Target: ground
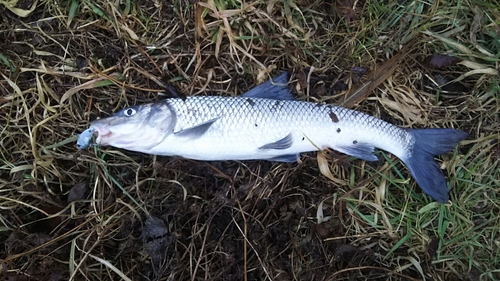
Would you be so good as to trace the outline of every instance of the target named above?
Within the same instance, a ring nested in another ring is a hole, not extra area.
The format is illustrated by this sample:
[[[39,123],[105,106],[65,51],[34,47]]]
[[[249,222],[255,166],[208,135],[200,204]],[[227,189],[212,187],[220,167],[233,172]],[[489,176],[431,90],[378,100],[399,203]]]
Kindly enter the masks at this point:
[[[500,48],[500,3],[496,1],[349,1],[241,1],[235,0],[177,1],[12,1],[0,0],[0,276],[2,280],[446,280],[500,280],[500,172],[500,103],[498,79]],[[203,95],[235,96],[285,70],[291,74],[290,90],[297,99],[346,106],[406,128],[454,128],[469,132],[469,137],[448,154],[435,158],[448,178],[450,201],[446,204],[435,202],[419,189],[400,160],[385,152],[377,151],[380,161],[371,163],[333,152],[303,154],[300,163],[253,161],[200,162],[176,157],[162,157],[97,146],[79,151],[75,146],[76,137],[96,118],[107,116],[126,106],[165,99],[175,91],[184,96]]]

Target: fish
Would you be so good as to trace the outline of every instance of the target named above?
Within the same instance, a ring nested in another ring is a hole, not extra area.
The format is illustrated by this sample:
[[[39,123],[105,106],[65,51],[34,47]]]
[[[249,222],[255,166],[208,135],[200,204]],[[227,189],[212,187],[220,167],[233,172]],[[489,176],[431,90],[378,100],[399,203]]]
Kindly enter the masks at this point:
[[[80,150],[82,150],[90,146],[91,144],[91,139],[95,130],[95,129],[91,127],[82,132],[79,136],[77,140],[76,147]]]
[[[234,97],[214,96],[193,96],[182,98],[170,98],[155,102],[127,107],[108,117],[94,120],[78,141],[78,147],[85,148],[89,145],[89,134],[97,134],[94,144],[102,146],[111,146],[127,150],[157,155],[175,156],[204,161],[235,160],[265,160],[283,162],[296,162],[300,157],[300,153],[322,150],[327,148],[368,161],[378,161],[378,157],[373,154],[376,148],[386,151],[398,157],[405,165],[413,178],[424,192],[436,201],[443,203],[448,203],[448,188],[446,179],[433,156],[448,153],[469,135],[465,132],[450,128],[413,129],[403,128],[361,112],[334,105],[295,100],[288,88],[288,73],[284,73],[255,87],[242,95]]]

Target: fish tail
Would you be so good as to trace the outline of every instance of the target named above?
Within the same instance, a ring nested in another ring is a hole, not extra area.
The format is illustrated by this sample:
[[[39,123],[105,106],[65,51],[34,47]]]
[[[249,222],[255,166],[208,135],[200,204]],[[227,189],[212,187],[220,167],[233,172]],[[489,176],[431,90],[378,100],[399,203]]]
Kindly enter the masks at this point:
[[[405,164],[413,177],[423,191],[435,200],[444,203],[448,202],[448,189],[445,177],[443,173],[434,158],[434,156],[446,153],[450,151],[462,140],[467,138],[468,134],[462,131],[451,129],[408,129],[407,132],[410,133],[415,141],[412,151],[408,157],[403,157],[402,160]]]

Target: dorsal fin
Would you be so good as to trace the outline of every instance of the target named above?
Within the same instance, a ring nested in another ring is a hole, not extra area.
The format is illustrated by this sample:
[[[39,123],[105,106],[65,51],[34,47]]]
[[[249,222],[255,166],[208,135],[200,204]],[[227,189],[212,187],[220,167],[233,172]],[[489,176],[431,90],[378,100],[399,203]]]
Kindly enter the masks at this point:
[[[292,100],[294,99],[289,90],[287,86],[288,80],[288,76],[287,72],[283,72],[282,74],[276,77],[256,86],[245,93],[241,95],[241,97],[258,98],[262,98],[280,100]]]

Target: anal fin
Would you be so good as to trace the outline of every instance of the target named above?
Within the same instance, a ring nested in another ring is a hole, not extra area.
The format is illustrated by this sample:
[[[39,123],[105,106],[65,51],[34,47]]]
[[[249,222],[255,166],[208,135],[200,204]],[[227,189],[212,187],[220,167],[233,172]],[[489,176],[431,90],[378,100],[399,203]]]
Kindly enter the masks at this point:
[[[369,144],[363,143],[356,143],[350,146],[340,146],[333,148],[338,151],[346,154],[352,156],[368,161],[376,161],[379,159],[373,154],[374,150],[374,146]]]

